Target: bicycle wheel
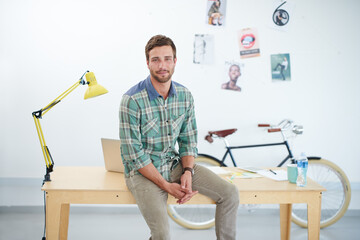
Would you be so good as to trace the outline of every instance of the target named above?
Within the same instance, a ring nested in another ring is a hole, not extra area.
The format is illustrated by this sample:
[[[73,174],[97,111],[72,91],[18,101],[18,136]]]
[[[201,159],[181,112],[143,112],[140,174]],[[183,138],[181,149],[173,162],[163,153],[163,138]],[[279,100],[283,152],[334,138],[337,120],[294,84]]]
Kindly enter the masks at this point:
[[[351,197],[351,189],[349,181],[345,173],[335,164],[329,161],[323,159],[309,158],[308,172],[308,177],[312,179],[327,189],[322,194],[320,228],[326,227],[338,221],[345,213],[348,207]],[[307,208],[306,204],[293,204],[292,213],[292,221],[302,227],[307,227]]]
[[[167,210],[169,215],[175,222],[184,227],[190,229],[207,229],[213,227],[215,224],[215,211],[216,207],[215,204],[209,204],[187,205],[185,204],[181,205],[177,205],[167,204]],[[220,162],[215,158],[208,155],[199,154],[197,158],[195,159],[195,163],[200,165],[207,166],[220,166]]]

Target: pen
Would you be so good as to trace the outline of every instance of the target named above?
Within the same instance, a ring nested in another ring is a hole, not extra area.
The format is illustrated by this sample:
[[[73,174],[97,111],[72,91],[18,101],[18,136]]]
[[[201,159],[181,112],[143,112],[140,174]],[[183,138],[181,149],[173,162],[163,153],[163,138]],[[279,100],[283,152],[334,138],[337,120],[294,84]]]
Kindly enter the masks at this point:
[[[276,175],[277,173],[270,169],[269,171]]]

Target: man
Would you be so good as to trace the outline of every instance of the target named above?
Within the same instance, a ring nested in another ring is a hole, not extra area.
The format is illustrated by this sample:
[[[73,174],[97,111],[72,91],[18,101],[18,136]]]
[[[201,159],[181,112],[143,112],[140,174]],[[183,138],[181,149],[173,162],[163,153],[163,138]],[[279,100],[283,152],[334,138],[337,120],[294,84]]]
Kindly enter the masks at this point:
[[[126,184],[135,198],[141,212],[151,231],[151,240],[170,239],[168,218],[166,209],[168,194],[174,195],[180,205],[186,202],[199,192],[211,198],[217,203],[216,218],[216,234],[218,239],[235,239],[236,217],[239,202],[238,191],[235,186],[225,181],[207,169],[194,163],[194,159],[197,155],[197,131],[193,98],[189,90],[171,79],[177,62],[175,45],[170,38],[160,35],[156,35],[149,40],[145,48],[147,66],[151,75],[133,87],[128,92],[124,94],[121,102],[119,115],[120,121],[120,134],[122,158],[125,169]],[[175,148],[178,142],[178,149]]]
[[[230,90],[241,91],[241,89],[240,87],[236,85],[238,79],[241,75],[240,68],[237,64],[232,64],[229,69],[229,73],[230,81],[226,82],[227,83],[222,84],[222,89],[226,89]]]
[[[282,63],[280,64],[279,62],[274,69],[275,72],[279,66],[280,68],[280,73],[284,81],[285,79],[286,81],[286,78],[284,74],[284,72],[287,68],[288,66],[288,62],[286,57],[284,57],[284,59]]]

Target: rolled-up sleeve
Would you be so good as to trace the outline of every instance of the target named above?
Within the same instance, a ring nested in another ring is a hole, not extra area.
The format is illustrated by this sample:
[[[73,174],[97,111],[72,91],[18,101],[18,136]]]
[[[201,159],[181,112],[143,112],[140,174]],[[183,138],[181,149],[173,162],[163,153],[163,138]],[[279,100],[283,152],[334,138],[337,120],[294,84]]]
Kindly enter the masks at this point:
[[[188,98],[189,102],[189,106],[186,112],[186,115],[180,130],[180,133],[178,138],[179,150],[180,157],[187,156],[192,156],[197,157],[198,150],[197,149],[197,128],[195,114],[194,106],[194,102],[193,98],[191,94],[189,94]]]
[[[119,133],[121,144],[121,150],[122,160],[124,164],[126,173],[128,172],[142,168],[151,163],[151,160],[148,154],[145,153],[143,147],[141,140],[140,125],[140,110],[137,102],[128,95],[124,95],[122,98],[119,111],[119,118],[120,122],[119,127]]]

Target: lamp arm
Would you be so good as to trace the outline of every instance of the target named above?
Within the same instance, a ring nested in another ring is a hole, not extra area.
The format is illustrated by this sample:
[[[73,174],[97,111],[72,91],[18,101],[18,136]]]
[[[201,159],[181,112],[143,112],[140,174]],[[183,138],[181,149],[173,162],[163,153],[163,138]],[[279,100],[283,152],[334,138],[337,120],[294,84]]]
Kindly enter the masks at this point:
[[[43,108],[38,111],[34,112],[33,111],[33,116],[35,112],[35,114],[38,115],[37,118],[43,118],[41,117],[54,106],[67,96],[69,94],[76,89],[79,85],[84,85],[89,83],[84,80],[84,75],[90,71],[87,70],[76,83],[71,86],[71,87],[61,94],[55,99]]]
[[[46,113],[68,95],[73,91],[80,85],[84,85],[88,83],[83,79],[83,78],[85,74],[90,71],[86,71],[80,79],[79,81],[78,81],[68,89],[51,102],[43,108],[37,111],[34,111],[32,114],[35,124],[40,143],[46,165],[46,173],[44,181],[51,181],[50,179],[50,175],[49,175],[53,170],[53,168],[54,162],[49,150],[48,146],[46,144],[43,132],[41,127],[40,120],[45,113]]]
[[[69,94],[77,88],[81,83],[81,81],[77,81],[77,82],[64,92],[51,102],[43,108],[37,112],[41,111],[41,113],[40,115],[42,116],[48,112],[49,110],[63,99]]]

